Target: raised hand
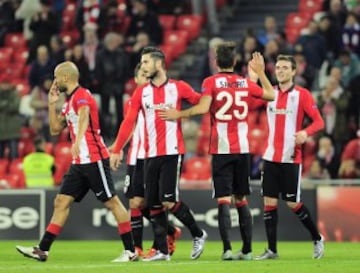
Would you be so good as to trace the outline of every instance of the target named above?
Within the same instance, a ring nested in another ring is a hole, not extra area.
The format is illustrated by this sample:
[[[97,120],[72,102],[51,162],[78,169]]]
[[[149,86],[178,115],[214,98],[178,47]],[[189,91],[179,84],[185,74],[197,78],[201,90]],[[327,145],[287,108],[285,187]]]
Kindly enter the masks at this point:
[[[50,88],[48,95],[48,103],[51,104],[55,104],[58,100],[59,102],[60,96],[60,92],[57,87],[56,82],[57,81],[53,81],[53,82]]]

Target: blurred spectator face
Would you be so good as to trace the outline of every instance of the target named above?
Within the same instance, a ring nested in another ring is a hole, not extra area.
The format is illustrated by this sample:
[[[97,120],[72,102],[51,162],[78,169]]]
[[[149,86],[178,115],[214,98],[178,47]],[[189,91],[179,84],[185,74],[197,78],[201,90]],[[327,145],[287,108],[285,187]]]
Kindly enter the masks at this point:
[[[337,13],[342,9],[342,5],[341,0],[331,0],[330,5],[330,11],[333,13]]]
[[[53,51],[59,51],[57,50],[61,49],[62,45],[60,38],[56,36],[52,36],[50,40],[50,46]]]
[[[277,27],[276,20],[273,16],[266,16],[265,19],[264,25],[266,30],[269,32],[275,32]]]
[[[133,3],[133,13],[135,14],[139,14],[141,15],[146,14],[147,10],[147,8],[146,1],[142,0],[133,0],[132,5]]]
[[[278,45],[276,41],[274,40],[270,40],[265,46],[265,51],[267,55],[271,55],[279,53],[278,52]]]
[[[355,15],[355,14],[350,13],[347,17],[346,19],[346,23],[345,24],[349,26],[353,26],[358,23],[357,19]]]
[[[252,52],[256,50],[257,46],[257,42],[255,37],[249,37],[249,36],[245,38],[244,47],[245,52]]]
[[[325,152],[325,153],[328,152],[332,151],[333,148],[331,139],[328,137],[324,136],[319,139],[319,150]]]
[[[351,60],[350,57],[350,55],[348,54],[341,54],[339,57],[340,62],[344,65],[349,65]]]
[[[308,29],[310,34],[315,34],[318,30],[318,23],[313,20],[309,22]]]
[[[46,64],[49,58],[48,50],[46,46],[39,46],[37,50],[37,61],[41,64]]]
[[[113,51],[119,47],[121,43],[121,36],[116,33],[110,32],[105,36],[104,41],[105,46],[109,51]]]
[[[83,49],[81,45],[75,45],[73,49],[73,57],[77,60],[82,58],[83,54]]]
[[[330,76],[334,78],[340,82],[342,75],[341,69],[337,67],[333,67],[330,71],[329,77]]]
[[[325,91],[329,92],[330,93],[331,93],[336,90],[337,86],[338,88],[339,83],[335,78],[331,77],[329,77],[325,86]]]
[[[331,22],[329,18],[328,17],[324,17],[320,19],[318,26],[320,30],[324,31],[328,30],[331,24]]]
[[[84,42],[88,44],[92,44],[97,42],[98,41],[97,32],[97,25],[94,23],[86,23],[83,29],[84,31]]]
[[[148,34],[144,32],[141,32],[137,34],[136,39],[136,43],[137,43],[143,47],[145,47],[149,45],[150,44],[150,40]]]

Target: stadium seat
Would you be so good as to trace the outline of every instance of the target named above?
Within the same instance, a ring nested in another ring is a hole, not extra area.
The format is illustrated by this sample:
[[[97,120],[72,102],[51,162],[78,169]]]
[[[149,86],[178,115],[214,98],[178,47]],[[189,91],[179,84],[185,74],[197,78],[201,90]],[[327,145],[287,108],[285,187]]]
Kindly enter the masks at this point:
[[[9,174],[17,175],[18,177],[18,182],[17,187],[20,188],[25,188],[25,176],[23,170],[23,159],[21,158],[17,159],[13,159],[10,163],[9,168]]]
[[[165,30],[173,30],[175,27],[176,19],[175,15],[161,14],[160,13],[159,18],[160,24],[165,32]]]
[[[14,49],[9,47],[3,47],[1,48],[0,49],[0,62],[2,63],[6,63],[6,64],[10,63],[11,60],[13,55]]]
[[[173,49],[173,58],[175,59],[177,58],[186,51],[188,40],[188,35],[187,31],[181,30],[173,30],[169,31],[164,31],[164,44],[167,45],[171,46]]]
[[[55,144],[54,151],[55,160],[59,160],[60,158],[71,163],[72,159],[71,149],[72,145],[70,142],[59,142]]]
[[[3,175],[5,175],[8,171],[9,164],[9,160],[5,158],[0,158],[0,176]]]
[[[59,143],[64,142],[69,143],[70,139],[70,132],[68,127],[65,127],[58,136],[57,142]]]
[[[202,24],[202,16],[198,15],[180,15],[177,19],[176,25],[176,29],[181,30],[185,30],[188,34],[188,41],[190,41],[196,38],[200,35]]]
[[[286,28],[285,31],[287,41],[291,44],[294,45],[297,41],[301,33],[301,29],[295,28]]]
[[[76,30],[71,30],[73,31],[64,31],[60,32],[60,36],[63,42],[67,48],[71,48],[77,43],[78,43],[80,37],[80,33]]]
[[[26,48],[27,46],[26,39],[24,38],[23,33],[7,33],[5,36],[5,47],[9,47],[14,49],[14,50]]]
[[[182,179],[193,180],[209,180],[211,177],[211,166],[210,159],[207,157],[194,157],[185,161],[183,167]]]
[[[67,4],[63,12],[63,17],[67,17],[67,16],[71,18],[75,18],[77,9],[76,8],[76,4],[74,3],[71,3]]]
[[[137,86],[135,80],[132,78],[130,78],[125,84],[125,93],[129,95],[129,96],[133,96],[132,95],[135,90]]]
[[[18,92],[20,96],[24,96],[30,94],[30,86],[27,79],[23,79],[17,78],[19,79],[13,79],[12,82],[16,87],[16,89]]]
[[[71,15],[63,15],[62,20],[62,24],[61,31],[71,31],[75,29],[76,27],[75,22],[75,18],[70,16]]]
[[[28,141],[20,140],[18,144],[18,153],[20,158],[22,158],[26,156],[26,155],[35,151],[35,147],[33,142],[32,141]]]
[[[287,15],[285,23],[285,28],[292,28],[301,29],[307,27],[312,17],[312,15],[308,13],[302,12],[292,12]]]
[[[69,164],[69,161],[65,160],[64,160],[61,158],[55,158],[55,168],[56,166],[55,172],[53,178],[54,176],[55,185],[60,185],[62,181],[62,179],[64,175],[68,170],[71,164],[71,161]]]
[[[310,14],[311,16],[317,12],[321,11],[323,7],[322,1],[320,0],[300,0],[299,3],[298,8],[299,12],[302,12]]]
[[[165,56],[165,63],[167,68],[169,68],[173,60],[173,48],[169,45],[162,44],[162,45],[159,46],[159,47],[163,52]]]
[[[18,174],[3,174],[5,175],[0,175],[1,186],[0,188],[10,188],[14,189],[23,188],[25,187],[23,183],[22,185]]]
[[[255,127],[249,131],[248,137],[249,139],[249,145],[250,153],[252,153],[254,155],[262,155],[266,147],[267,139],[267,131],[259,127]]]

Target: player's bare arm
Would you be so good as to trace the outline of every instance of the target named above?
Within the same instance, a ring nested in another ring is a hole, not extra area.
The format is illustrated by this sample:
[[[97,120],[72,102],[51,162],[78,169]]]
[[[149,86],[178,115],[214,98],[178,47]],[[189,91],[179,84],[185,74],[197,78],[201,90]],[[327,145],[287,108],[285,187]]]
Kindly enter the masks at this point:
[[[272,85],[265,73],[265,63],[264,58],[261,53],[255,51],[252,55],[252,59],[249,63],[249,65],[252,71],[256,73],[261,83],[262,87],[264,91],[262,98],[269,101],[273,101],[275,98],[275,93]]]
[[[62,116],[57,113],[56,109],[56,105],[60,98],[60,92],[57,87],[55,81],[54,81],[49,91],[48,98],[49,118],[50,134],[53,135],[58,135],[66,126],[66,122],[65,117]]]
[[[90,111],[89,106],[81,106],[78,111],[79,117],[79,125],[78,130],[74,144],[73,143],[71,151],[73,157],[78,157],[80,153],[80,146],[81,140],[82,140],[89,125],[89,117]]]
[[[164,120],[175,120],[181,118],[187,118],[195,115],[199,115],[207,113],[209,111],[212,100],[211,96],[202,96],[198,104],[187,109],[180,111],[179,111],[174,108],[161,110],[159,113],[160,118]]]

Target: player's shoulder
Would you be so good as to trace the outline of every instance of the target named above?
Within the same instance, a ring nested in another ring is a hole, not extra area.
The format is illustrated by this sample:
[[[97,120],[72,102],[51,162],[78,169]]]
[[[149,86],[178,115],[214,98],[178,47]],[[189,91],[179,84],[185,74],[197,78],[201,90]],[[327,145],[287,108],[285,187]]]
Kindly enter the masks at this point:
[[[311,94],[310,90],[306,88],[299,85],[294,85],[294,88],[293,89],[303,94]]]

